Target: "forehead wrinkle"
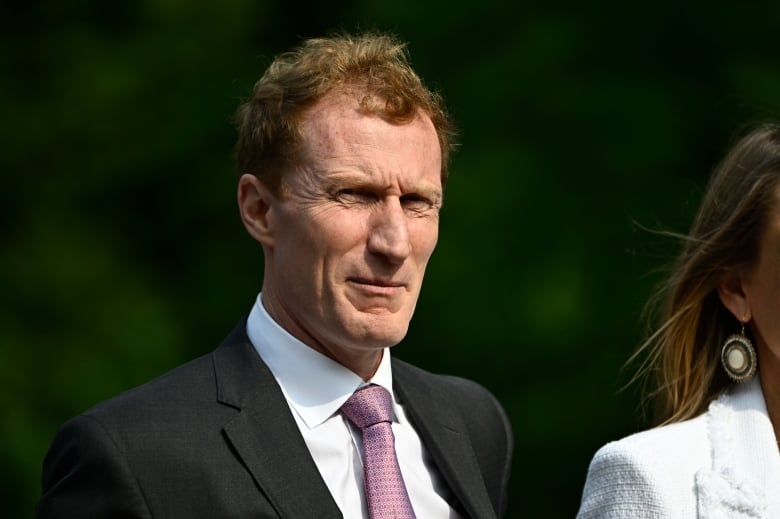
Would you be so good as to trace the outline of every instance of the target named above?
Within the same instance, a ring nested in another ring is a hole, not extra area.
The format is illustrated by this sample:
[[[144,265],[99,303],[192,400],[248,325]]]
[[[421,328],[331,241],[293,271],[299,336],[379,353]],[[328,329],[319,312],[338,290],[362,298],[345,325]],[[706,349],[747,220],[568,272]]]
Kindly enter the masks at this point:
[[[346,129],[352,131],[345,131],[343,126],[336,124],[326,124],[321,122],[316,125],[312,125],[312,130],[309,134],[305,146],[313,157],[325,160],[343,160],[347,162],[365,162],[372,156],[371,152],[375,150],[386,151],[383,147],[387,144],[381,141],[378,135],[379,131],[375,128],[355,125]],[[400,156],[400,151],[393,149],[392,154]]]

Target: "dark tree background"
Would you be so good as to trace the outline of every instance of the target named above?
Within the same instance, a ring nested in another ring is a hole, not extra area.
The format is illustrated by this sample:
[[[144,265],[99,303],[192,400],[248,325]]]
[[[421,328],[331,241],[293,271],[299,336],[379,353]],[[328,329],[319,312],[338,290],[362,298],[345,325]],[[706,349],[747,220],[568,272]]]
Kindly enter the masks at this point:
[[[678,248],[644,228],[686,231],[709,172],[743,122],[774,116],[780,111],[780,6],[777,2],[535,2],[303,1],[8,1],[0,6],[0,382],[0,499],[7,517],[29,517],[39,493],[40,463],[57,427],[71,415],[214,348],[251,305],[261,283],[262,251],[242,229],[235,205],[232,112],[273,56],[306,38],[342,29],[388,29],[408,42],[413,63],[427,82],[441,89],[461,130],[461,150],[454,156],[441,233],[410,334],[394,353],[429,369],[471,377],[493,390],[508,409],[517,437],[509,517],[571,517],[575,514],[590,457],[601,444],[646,426],[636,388],[620,391],[632,373],[620,369],[642,336],[641,307]]]

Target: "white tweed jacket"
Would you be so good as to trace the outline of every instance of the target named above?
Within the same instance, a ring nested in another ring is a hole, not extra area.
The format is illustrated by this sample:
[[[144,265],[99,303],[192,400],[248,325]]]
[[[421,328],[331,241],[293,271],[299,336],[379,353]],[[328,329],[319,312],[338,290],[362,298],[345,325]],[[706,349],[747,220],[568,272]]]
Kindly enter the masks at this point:
[[[590,466],[577,519],[604,518],[608,519],[681,518],[717,519],[722,518],[780,518],[780,455],[757,375],[751,381],[735,386],[711,403],[707,412],[693,419],[641,432],[604,446],[595,455]]]

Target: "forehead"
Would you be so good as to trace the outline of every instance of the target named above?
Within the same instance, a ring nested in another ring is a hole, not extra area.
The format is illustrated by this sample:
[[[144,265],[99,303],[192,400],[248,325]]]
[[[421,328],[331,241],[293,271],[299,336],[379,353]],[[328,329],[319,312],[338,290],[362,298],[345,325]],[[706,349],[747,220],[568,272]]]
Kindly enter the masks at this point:
[[[303,114],[301,121],[301,134],[304,148],[310,153],[325,154],[384,148],[410,154],[419,153],[437,161],[440,169],[441,153],[437,133],[429,116],[419,109],[410,121],[398,123],[389,121],[377,114],[367,113],[361,109],[360,101],[366,92],[353,91],[335,91],[328,93]]]

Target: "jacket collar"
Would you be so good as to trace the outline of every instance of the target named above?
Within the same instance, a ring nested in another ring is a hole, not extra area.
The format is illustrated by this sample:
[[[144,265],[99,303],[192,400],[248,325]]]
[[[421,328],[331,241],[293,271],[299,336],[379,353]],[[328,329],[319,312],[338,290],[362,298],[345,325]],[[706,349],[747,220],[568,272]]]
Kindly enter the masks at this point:
[[[395,391],[406,408],[411,421],[434,460],[436,466],[451,489],[460,501],[468,516],[477,519],[494,519],[496,516],[483,480],[476,456],[471,445],[468,432],[457,407],[452,404],[452,396],[443,393],[439,387],[428,384],[417,368],[393,358],[392,365]]]
[[[699,517],[728,517],[747,518],[776,517],[780,511],[780,457],[772,425],[769,419],[758,376],[751,380],[735,387],[711,403],[707,413],[707,432],[712,454],[712,466],[701,470],[696,475]]]
[[[224,434],[262,492],[280,516],[289,518],[312,517],[331,519],[341,518],[342,514],[332,497],[313,460],[309,455],[289,455],[309,452],[284,397],[270,371],[257,354],[246,335],[246,320],[242,321],[212,355],[217,386],[217,398],[220,403],[234,408],[239,412],[223,428]]]
[[[341,513],[310,456],[292,456],[288,453],[308,453],[308,449],[300,433],[282,392],[269,369],[260,358],[246,335],[246,322],[244,318],[212,355],[217,386],[217,401],[238,410],[236,416],[224,425],[223,432],[261,491],[282,518],[315,517],[325,519],[342,518]],[[436,466],[468,515],[476,519],[495,519],[495,514],[464,424],[456,407],[450,403],[453,397],[442,393],[438,387],[428,384],[418,369],[392,358],[392,367],[395,391],[406,408],[410,419],[434,460]],[[288,485],[289,481],[296,481],[296,486]]]

